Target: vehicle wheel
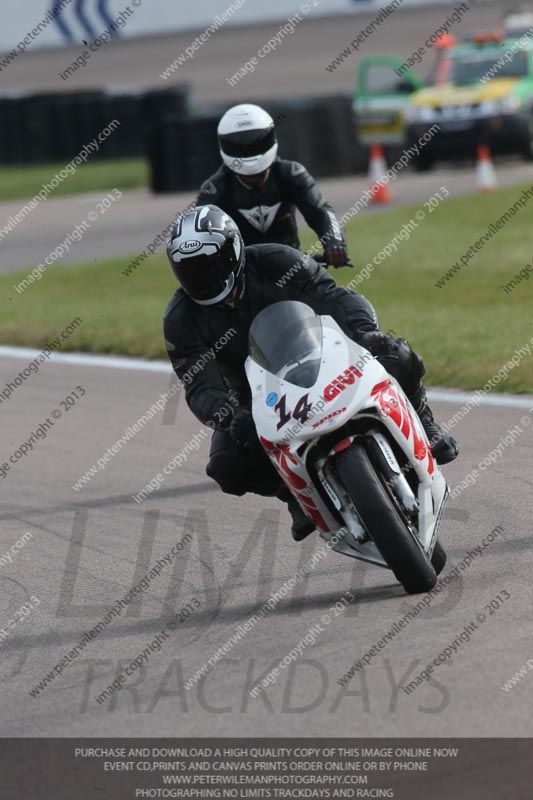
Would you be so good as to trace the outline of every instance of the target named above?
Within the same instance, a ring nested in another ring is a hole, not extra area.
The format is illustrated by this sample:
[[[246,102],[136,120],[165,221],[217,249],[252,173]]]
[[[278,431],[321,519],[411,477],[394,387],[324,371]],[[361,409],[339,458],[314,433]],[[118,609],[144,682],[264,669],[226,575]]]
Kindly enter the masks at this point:
[[[422,173],[431,171],[435,165],[435,159],[423,153],[419,155],[412,158],[412,162],[415,173]]]
[[[398,580],[409,594],[431,591],[436,583],[436,571],[408,529],[395,506],[391,497],[375,470],[365,449],[359,444],[355,444],[336,456],[336,467],[339,478],[351,498],[370,537]]]
[[[446,563],[447,555],[445,550],[441,543],[437,540],[433,550],[431,561],[433,567],[437,576],[441,573]]]
[[[521,154],[525,161],[533,161],[533,120],[528,123],[528,124],[521,138],[520,154]]]

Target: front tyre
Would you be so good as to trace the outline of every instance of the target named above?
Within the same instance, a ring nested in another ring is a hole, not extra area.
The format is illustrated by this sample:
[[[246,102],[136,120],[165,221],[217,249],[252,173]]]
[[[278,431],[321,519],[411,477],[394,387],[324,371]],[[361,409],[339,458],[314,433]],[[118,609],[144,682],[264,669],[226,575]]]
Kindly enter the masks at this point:
[[[359,444],[354,444],[349,448],[338,454],[335,461],[338,476],[348,493],[368,534],[398,580],[409,594],[413,594],[430,591],[436,584],[436,572],[429,560],[408,529],[387,490],[378,476],[364,447]]]
[[[529,162],[533,161],[533,115],[524,127],[522,134],[519,140],[519,152],[523,159]]]
[[[441,543],[437,540],[434,547],[431,559],[431,562],[437,576],[440,574],[444,567],[447,559],[447,555],[445,550]]]

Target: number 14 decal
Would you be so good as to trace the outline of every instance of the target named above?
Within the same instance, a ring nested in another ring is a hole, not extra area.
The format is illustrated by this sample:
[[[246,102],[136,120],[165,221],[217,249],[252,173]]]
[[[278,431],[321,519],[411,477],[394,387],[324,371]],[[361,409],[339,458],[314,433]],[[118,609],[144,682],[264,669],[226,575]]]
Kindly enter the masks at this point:
[[[287,410],[286,403],[286,395],[282,396],[274,408],[278,413],[280,418],[276,428],[279,430],[293,418],[303,425],[309,417],[312,406],[308,401],[309,396],[308,392],[299,399],[293,411]]]

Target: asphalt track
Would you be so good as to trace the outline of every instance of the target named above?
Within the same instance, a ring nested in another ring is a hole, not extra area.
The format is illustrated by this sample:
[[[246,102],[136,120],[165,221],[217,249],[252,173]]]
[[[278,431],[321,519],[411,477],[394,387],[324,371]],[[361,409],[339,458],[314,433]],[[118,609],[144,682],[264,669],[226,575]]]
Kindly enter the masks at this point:
[[[533,398],[505,399],[473,409],[456,428],[462,456],[445,470],[452,487],[465,478],[519,424],[524,430],[477,482],[449,504],[440,535],[450,557],[444,576],[500,524],[504,530],[463,573],[342,688],[335,682],[414,606],[389,573],[331,554],[230,650],[225,660],[190,692],[183,685],[285,581],[307,566],[318,543],[315,536],[298,545],[290,538],[288,513],[277,501],[249,495],[240,499],[222,495],[205,477],[206,441],[141,505],[132,499],[198,432],[199,426],[180,399],[175,420],[164,411],[129,442],[78,492],[72,486],[169,387],[169,370],[117,369],[72,362],[47,363],[2,404],[2,464],[54,409],[63,411],[45,437],[1,479],[0,559],[28,532],[33,536],[8,564],[0,560],[0,629],[29,601],[36,607],[0,641],[2,736],[207,736],[532,736],[529,675],[508,693],[500,688],[531,656],[531,491],[532,427],[525,423]],[[331,74],[322,69],[373,15],[355,18],[306,21],[279,51],[224,99],[350,91],[356,59]],[[106,49],[66,87],[55,74],[77,55],[77,50],[41,51],[21,58],[2,75],[2,87],[56,89],[98,85],[101,80],[157,86],[159,72],[188,45],[191,36],[184,34],[127,42]],[[128,192],[114,216],[105,216],[75,251],[73,262],[133,252],[145,246],[186,197],[154,198]],[[176,79],[194,79],[197,103],[219,101],[222,84],[279,26],[271,25],[246,31],[222,31]],[[2,242],[2,270],[36,264],[58,244],[98,197],[49,201],[34,213],[36,224]],[[92,627],[187,533],[193,537],[182,554],[58,676],[34,698],[29,693]],[[368,51],[395,51],[406,57],[449,14],[449,7],[400,11],[376,32]],[[134,677],[104,704],[95,700],[177,612],[193,601],[201,603]],[[442,183],[458,193],[471,186],[471,175],[439,172],[422,178],[402,176],[395,186],[395,202],[423,201]],[[487,614],[483,625],[433,677],[408,696],[402,689],[480,613]],[[317,623],[325,627],[314,645],[306,648],[262,698],[248,695],[262,674],[275,667]],[[365,181],[348,180],[322,185],[340,212],[350,207],[355,186],[363,190]],[[10,357],[0,352],[0,389],[26,367],[33,355]],[[466,399],[446,392],[433,403],[440,419],[449,420]],[[499,7],[487,3],[471,11],[471,26],[491,24]],[[330,610],[347,590],[357,598],[338,619]],[[80,385],[87,394],[66,412],[60,402]],[[492,615],[484,606],[504,591],[511,597]],[[528,178],[523,165],[509,165],[509,183]],[[477,770],[482,780],[490,754]],[[530,334],[526,321],[519,347]]]
[[[153,196],[142,190],[123,192],[122,197],[87,229],[79,241],[70,240],[68,251],[53,263],[83,263],[111,257],[123,258],[125,265],[148,245],[170,222],[178,212],[188,207],[194,197],[193,193]],[[0,273],[45,264],[47,258],[78,226],[98,209],[98,203],[108,191],[56,199],[51,197],[37,207],[29,217],[4,238],[1,244]],[[392,201],[388,207],[419,203],[423,209],[423,203],[443,186],[448,189],[450,198],[473,192],[475,179],[473,168],[464,166],[459,169],[449,166],[418,176],[408,171],[402,171],[391,185]],[[339,215],[345,214],[360,199],[368,185],[368,180],[363,176],[351,176],[339,179],[321,179],[319,184],[324,196],[330,200]],[[518,160],[508,160],[496,163],[497,179],[502,186],[524,182],[533,177],[533,167]],[[0,203],[0,225],[20,211],[26,201]],[[383,205],[361,210],[360,215],[381,210]],[[357,253],[352,253],[352,260],[357,264]]]
[[[97,365],[50,361],[2,403],[3,430],[2,462],[56,409],[63,411],[46,436],[0,480],[2,495],[0,555],[7,553],[26,531],[33,536],[0,570],[1,628],[32,595],[41,603],[2,640],[0,712],[3,736],[188,735],[439,736],[531,736],[528,677],[508,693],[499,688],[530,658],[531,492],[530,466],[533,455],[533,429],[523,423],[533,399],[490,398],[498,404],[474,408],[455,430],[463,448],[459,460],[445,469],[452,489],[517,425],[524,431],[475,484],[450,503],[440,534],[449,555],[448,571],[500,524],[504,531],[400,633],[343,689],[335,681],[414,605],[387,571],[362,565],[332,553],[314,569],[307,569],[318,538],[295,544],[290,537],[288,513],[278,501],[249,495],[241,499],[222,495],[204,475],[207,440],[141,504],[132,499],[199,431],[199,425],[180,399],[175,422],[163,411],[136,435],[78,492],[71,487],[170,386],[167,367],[110,369]],[[137,602],[109,625],[36,699],[28,693],[72,647],[188,532],[192,537],[181,556],[163,570]],[[310,573],[307,582],[300,584],[236,644],[205,681],[188,691],[182,686],[298,569]],[[115,696],[100,705],[95,699],[183,607],[201,603]],[[409,695],[401,688],[484,611],[486,622],[431,679]],[[263,672],[275,667],[317,623],[324,628],[313,646],[308,646],[261,699],[248,694]],[[0,351],[0,386],[13,379],[34,356],[7,357]],[[450,420],[465,398],[445,391],[435,406],[441,419]],[[87,392],[68,412],[61,409],[61,400],[79,385]],[[349,590],[357,599],[336,619],[331,607]],[[505,590],[511,597],[491,616],[484,606]]]
[[[232,87],[227,81],[285,24],[286,20],[258,25],[221,28],[197,51],[194,58],[181,65],[170,79],[164,80],[159,76],[191,43],[201,31],[173,32],[163,36],[127,39],[105,46],[93,55],[88,64],[65,81],[59,75],[76,60],[84,48],[80,45],[53,49],[36,49],[15,60],[1,73],[0,88],[8,90],[74,91],[81,88],[138,86],[165,87],[173,83],[190,82],[194,87],[193,102],[198,105],[213,103],[348,92],[352,91],[359,57],[372,53],[394,53],[406,58],[440,27],[456,6],[452,2],[438,5],[399,8],[379,25],[368,39],[336,70],[330,72],[325,69],[377,15],[377,9],[360,13],[312,18],[304,16],[292,33],[281,38],[281,44],[258,64],[257,69]],[[513,0],[495,3],[475,1],[452,31],[462,34],[486,27],[495,28],[503,9],[517,6]],[[433,61],[433,52],[429,49],[420,67],[421,75],[428,71]],[[221,0],[220,10],[228,6]],[[295,10],[301,5],[295,1]]]
[[[453,9],[447,4],[400,8],[375,29],[371,37],[332,74],[325,68],[376,15],[376,11],[304,19],[270,56],[262,60],[255,72],[231,87],[224,78],[232,75],[280,28],[280,22],[221,29],[168,81],[162,81],[159,73],[187,47],[198,32],[181,32],[162,36],[123,40],[103,48],[67,82],[58,76],[79,54],[79,48],[42,49],[26,53],[1,72],[0,88],[7,91],[34,90],[73,90],[98,86],[167,86],[174,81],[189,81],[193,86],[193,101],[199,108],[214,103],[335,93],[352,91],[359,56],[371,53],[397,53],[405,59],[447,19]],[[128,192],[75,243],[62,261],[69,263],[137,253],[143,250],[177,213],[191,202],[193,193],[153,197],[146,192]],[[106,193],[95,195],[53,199],[53,195],[30,214],[31,224],[21,224],[1,240],[0,272],[34,266],[43,262]],[[394,204],[426,201],[443,184],[455,195],[472,191],[474,181],[472,169],[441,168],[423,177],[404,171],[393,185]],[[320,186],[340,214],[345,212],[358,200],[368,183],[363,175],[319,182]],[[483,3],[473,6],[452,29],[460,35],[479,28],[496,26],[501,11],[512,3]],[[503,186],[528,179],[532,167],[517,161],[498,162],[498,179]],[[0,204],[0,226],[24,206],[23,200]],[[434,54],[429,50],[420,68],[421,74],[430,67]]]

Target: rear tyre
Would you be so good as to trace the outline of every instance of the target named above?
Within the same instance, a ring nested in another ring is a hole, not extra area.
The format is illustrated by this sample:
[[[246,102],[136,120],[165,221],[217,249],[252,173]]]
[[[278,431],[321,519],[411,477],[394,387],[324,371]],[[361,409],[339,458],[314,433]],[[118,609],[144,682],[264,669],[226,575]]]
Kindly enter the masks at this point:
[[[412,162],[414,171],[417,173],[423,173],[431,171],[435,165],[435,158],[425,153],[422,153],[417,156],[413,157]]]
[[[446,563],[447,557],[446,551],[439,541],[437,540],[432,554],[431,561],[433,567],[437,576],[441,573]]]
[[[377,474],[365,449],[359,444],[355,444],[336,456],[336,467],[339,478],[351,498],[370,537],[398,580],[409,594],[413,594],[430,591],[436,584],[436,571],[421,548],[416,542],[399,513],[388,491]]]
[[[519,151],[523,159],[529,162],[533,161],[533,118],[528,121],[528,122],[520,139]]]

